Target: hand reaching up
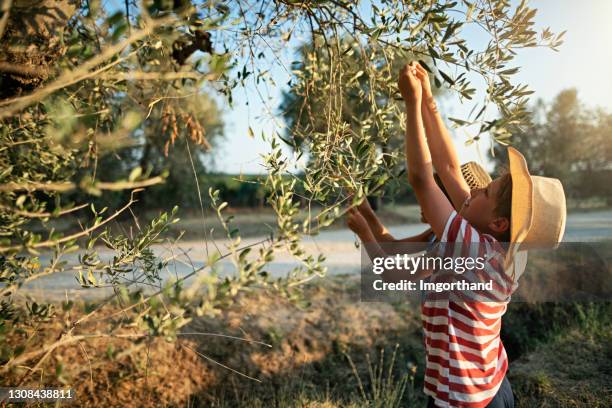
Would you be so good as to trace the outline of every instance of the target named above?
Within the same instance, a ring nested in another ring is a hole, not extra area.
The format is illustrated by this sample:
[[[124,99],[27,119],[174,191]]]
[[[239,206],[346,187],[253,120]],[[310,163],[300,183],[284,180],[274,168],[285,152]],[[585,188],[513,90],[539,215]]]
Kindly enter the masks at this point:
[[[361,203],[356,207],[364,216],[368,216],[374,213],[374,211],[370,205],[369,200],[365,197],[364,197]]]
[[[423,94],[423,90],[421,82],[417,75],[417,65],[420,66],[418,63],[414,62],[405,65],[400,70],[398,80],[398,87],[403,99],[407,105],[420,105]]]
[[[363,234],[369,230],[369,226],[364,216],[355,208],[350,208],[347,213],[347,226],[361,238]]]
[[[430,82],[429,76],[427,71],[420,63],[416,62],[414,63],[415,69],[415,73],[421,84],[423,91],[423,100],[425,101],[426,98],[431,98],[433,95]]]

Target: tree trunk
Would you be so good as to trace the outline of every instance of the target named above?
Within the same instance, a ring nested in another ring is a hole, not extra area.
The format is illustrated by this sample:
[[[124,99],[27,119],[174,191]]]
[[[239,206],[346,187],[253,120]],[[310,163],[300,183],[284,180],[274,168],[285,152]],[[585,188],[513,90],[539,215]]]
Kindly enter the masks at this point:
[[[61,35],[80,5],[80,1],[74,0],[13,0],[9,10],[4,12],[0,18],[0,99],[5,99],[17,96],[31,91],[39,86],[52,74],[57,61],[66,51],[66,46],[62,44]],[[8,0],[0,0],[3,9]]]

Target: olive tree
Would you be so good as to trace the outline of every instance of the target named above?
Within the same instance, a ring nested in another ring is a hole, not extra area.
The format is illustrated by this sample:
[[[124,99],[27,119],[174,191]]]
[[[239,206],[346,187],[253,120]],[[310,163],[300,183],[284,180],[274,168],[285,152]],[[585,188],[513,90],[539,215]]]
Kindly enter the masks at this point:
[[[128,336],[135,339],[157,336],[173,340],[181,328],[197,315],[215,316],[247,288],[273,290],[298,300],[300,284],[325,273],[323,256],[306,252],[300,241],[305,234],[315,234],[341,217],[347,206],[374,192],[397,173],[399,155],[383,148],[402,125],[403,114],[397,103],[396,69],[407,57],[426,61],[435,84],[473,104],[472,116],[453,119],[457,125],[479,127],[473,138],[489,135],[506,144],[513,127],[520,126],[526,118],[526,97],[531,93],[527,86],[512,80],[519,68],[512,63],[517,50],[527,47],[558,47],[561,37],[547,29],[536,31],[533,20],[536,11],[523,2],[514,6],[506,0],[436,1],[429,0],[361,2],[339,0],[189,1],[146,0],[138,4],[127,0],[123,9],[113,9],[99,1],[45,1],[3,0],[0,21],[1,52],[0,71],[0,250],[2,371],[32,372],[59,348],[94,338],[126,337],[121,328],[136,327]],[[310,93],[318,97],[317,125],[308,126],[308,114],[301,123],[296,155],[308,153],[309,159],[302,178],[290,172],[296,157],[283,154],[281,132],[263,136],[270,142],[270,153],[265,155],[267,202],[277,214],[277,228],[272,236],[245,247],[219,199],[219,192],[198,185],[197,197],[216,211],[227,234],[227,250],[208,250],[208,262],[175,281],[164,282],[159,274],[173,259],[160,257],[151,247],[168,238],[167,227],[176,221],[177,210],[162,214],[144,226],[137,223],[133,233],[118,234],[107,228],[120,215],[130,211],[141,190],[164,182],[166,174],[146,165],[145,149],[128,172],[109,181],[97,171],[97,163],[145,141],[150,132],[167,137],[155,145],[169,155],[174,142],[207,147],[210,143],[198,105],[179,103],[195,94],[210,92],[225,97],[231,109],[235,92],[245,86],[258,88],[279,86],[268,68],[277,63],[294,72],[291,88],[307,112]],[[29,300],[23,285],[65,270],[74,271],[78,284],[93,291],[108,286],[114,293],[87,314],[66,324],[61,336],[42,347],[15,346],[6,339],[30,336],[42,321],[54,319],[53,305]],[[67,202],[67,193],[77,190],[94,198],[106,191],[128,191],[126,202],[113,212],[85,202]],[[319,51],[304,50],[304,59],[292,67],[277,56],[298,37],[307,38]],[[287,250],[296,260],[294,268],[281,278],[269,276],[265,267],[279,250]],[[89,211],[92,221],[77,232],[59,233],[53,227],[76,211]],[[109,304],[121,305],[119,312],[103,315],[109,322],[108,332],[88,333],[87,323],[99,318]],[[358,119],[351,122],[343,110],[348,98],[359,98],[363,106]],[[488,39],[484,46],[469,43],[464,37],[466,28],[481,30]],[[222,277],[215,267],[221,258],[233,259],[234,273]],[[324,207],[300,219],[300,199]],[[113,256],[100,256],[98,243],[108,247]],[[65,262],[70,253],[78,254],[78,263]],[[484,91],[482,100],[474,100],[477,86]],[[141,285],[155,285],[154,291],[142,292]]]

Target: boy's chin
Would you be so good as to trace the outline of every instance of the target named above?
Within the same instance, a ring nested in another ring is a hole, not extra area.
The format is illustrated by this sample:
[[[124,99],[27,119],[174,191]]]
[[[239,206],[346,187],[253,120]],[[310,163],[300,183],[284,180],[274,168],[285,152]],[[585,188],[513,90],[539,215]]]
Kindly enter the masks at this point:
[[[470,210],[469,207],[463,207],[458,213],[460,216],[473,226],[476,227],[477,224],[481,224],[478,222],[479,218],[480,217],[474,215]]]

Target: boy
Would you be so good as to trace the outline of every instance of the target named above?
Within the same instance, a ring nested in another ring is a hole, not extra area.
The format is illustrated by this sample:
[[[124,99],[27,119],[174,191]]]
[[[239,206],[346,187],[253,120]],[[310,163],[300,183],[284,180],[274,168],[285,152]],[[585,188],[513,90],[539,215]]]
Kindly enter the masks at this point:
[[[404,243],[410,243],[409,248],[416,252],[422,250],[426,250],[431,249],[435,241],[436,236],[430,228],[417,235],[401,239],[397,239],[391,235],[387,228],[383,225],[370,205],[368,200],[364,199],[355,209],[349,209],[349,213],[357,210],[365,219],[369,228],[372,232],[377,243],[385,243],[385,251],[387,254],[404,252],[407,247]],[[461,170],[462,176],[468,185],[470,189],[484,188],[491,182],[491,178],[485,170],[475,162],[469,162],[461,165]],[[438,174],[434,173],[434,180],[449,201],[450,198]],[[427,224],[428,223],[421,209],[421,222]]]
[[[426,71],[419,64],[413,63],[403,67],[399,75],[398,86],[406,107],[406,124],[405,147],[408,169],[408,177],[425,216],[439,242],[476,246],[479,253],[485,251],[486,266],[476,273],[485,275],[506,289],[514,289],[521,271],[514,261],[520,250],[532,245],[555,247],[562,238],[565,225],[565,197],[559,180],[529,175],[524,157],[513,148],[508,148],[509,162],[509,173],[490,182],[486,188],[469,189],[461,174],[456,152],[432,96]],[[426,341],[426,362],[424,391],[429,397],[428,407],[514,407],[511,388],[506,376],[508,363],[505,349],[499,337],[501,322],[511,291],[507,290],[507,297],[494,302],[470,301],[457,301],[452,298],[427,300],[422,304],[422,317]],[[361,212],[353,210],[349,214],[348,224],[360,237],[371,256],[385,256]],[[433,179],[434,166],[453,204],[448,200]],[[438,271],[422,271],[411,278],[418,279],[431,275],[434,279]],[[509,244],[507,251],[501,243]]]

